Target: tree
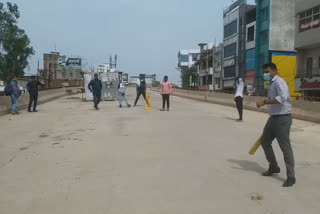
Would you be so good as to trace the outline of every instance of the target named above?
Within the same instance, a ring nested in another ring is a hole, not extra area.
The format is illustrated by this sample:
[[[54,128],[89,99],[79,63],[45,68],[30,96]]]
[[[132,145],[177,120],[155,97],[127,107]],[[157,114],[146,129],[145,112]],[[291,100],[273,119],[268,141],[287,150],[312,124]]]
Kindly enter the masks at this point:
[[[17,22],[20,17],[18,6],[7,1],[6,8],[3,3],[0,3],[0,79],[1,79],[8,83],[13,75],[19,76],[24,75],[24,70],[27,66],[29,57],[34,54],[34,51],[30,44],[30,41],[24,30],[19,28],[17,25]]]
[[[193,85],[194,88],[198,83],[199,75],[198,77],[197,69],[195,67],[191,67],[189,68],[182,68],[181,72],[182,86],[185,87],[189,87]]]

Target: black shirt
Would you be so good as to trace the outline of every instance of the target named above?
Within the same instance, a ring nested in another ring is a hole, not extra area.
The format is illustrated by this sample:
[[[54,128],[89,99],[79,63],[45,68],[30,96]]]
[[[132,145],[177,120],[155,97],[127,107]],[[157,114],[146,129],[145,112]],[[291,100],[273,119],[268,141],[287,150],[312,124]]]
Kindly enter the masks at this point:
[[[38,91],[38,86],[42,86],[43,85],[40,81],[36,80],[34,81],[30,81],[27,85],[27,86],[29,93],[37,93]]]

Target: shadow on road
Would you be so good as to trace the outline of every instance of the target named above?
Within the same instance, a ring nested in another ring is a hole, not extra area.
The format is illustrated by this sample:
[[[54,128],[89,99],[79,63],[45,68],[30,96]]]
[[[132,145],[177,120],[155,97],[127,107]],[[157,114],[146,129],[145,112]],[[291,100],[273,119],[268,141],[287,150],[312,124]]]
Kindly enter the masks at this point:
[[[246,160],[241,160],[229,159],[228,162],[235,164],[236,164],[240,167],[231,167],[234,169],[247,171],[251,171],[256,172],[260,174],[265,171],[266,171],[266,169],[260,166],[258,163]],[[286,179],[280,177],[276,175],[271,177],[282,182],[284,182]]]

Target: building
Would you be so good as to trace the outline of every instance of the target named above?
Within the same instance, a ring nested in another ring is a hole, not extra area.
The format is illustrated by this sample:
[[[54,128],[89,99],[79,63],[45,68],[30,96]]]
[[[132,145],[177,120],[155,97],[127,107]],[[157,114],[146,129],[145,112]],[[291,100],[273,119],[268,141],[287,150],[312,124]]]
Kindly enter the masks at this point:
[[[199,58],[196,62],[195,65],[197,68],[198,73],[199,77],[199,85],[201,89],[209,90],[211,91],[216,90],[220,90],[221,88],[221,75],[222,53],[222,43],[218,46],[212,43],[201,43],[199,44],[200,50],[200,54]]]
[[[254,87],[255,67],[255,57],[256,57],[255,53],[256,49],[255,50],[256,42],[256,7],[250,7],[246,12],[246,61],[245,65],[246,65],[245,69],[245,73],[244,77],[246,85],[252,88]]]
[[[180,50],[178,53],[178,68],[177,68],[180,72],[182,78],[182,73],[184,70],[185,69],[193,67],[198,59],[200,54],[200,49],[191,49],[189,50]],[[192,75],[192,77],[190,77],[190,81],[189,86],[197,84],[196,81],[195,75]],[[179,87],[182,87],[182,83],[183,82],[179,83]]]
[[[53,86],[53,82],[58,82],[58,80],[68,81],[71,80],[81,80],[82,78],[82,73],[85,72],[89,72],[88,65],[83,58],[79,57],[71,57],[69,58],[63,55],[62,54],[61,56],[59,52],[50,52],[52,53],[47,53],[43,54],[43,70],[41,70],[40,75],[41,79],[45,81],[45,85],[48,87],[52,87]]]
[[[234,88],[235,78],[240,77],[245,78],[246,68],[246,30],[247,24],[246,16],[247,12],[255,8],[255,5],[248,5],[246,0],[238,0],[231,5],[223,11],[223,27],[224,25],[223,33],[223,70],[222,72],[223,88],[227,90]]]
[[[212,43],[201,43],[198,45],[200,48],[200,54],[199,59],[195,62],[195,66],[197,66],[197,69],[199,77],[199,83],[200,89],[213,90],[213,62],[214,56],[213,58],[214,52],[214,44]]]
[[[45,81],[46,87],[51,87],[52,85],[52,80],[59,79],[63,79],[62,72],[62,68],[60,65],[60,53],[58,52],[50,52],[52,53],[47,53],[43,54],[43,69],[40,75],[43,80]]]
[[[296,0],[295,11],[296,19],[295,48],[297,51],[297,74],[295,82],[296,84],[296,90],[301,91],[303,96],[311,96],[320,97],[320,0],[310,0],[306,1],[300,0]]]
[[[192,49],[190,50],[180,50],[178,53],[178,68],[182,69],[185,68],[189,68],[193,66],[197,60],[199,56],[200,52],[200,50],[198,49]]]
[[[256,33],[256,53],[255,76],[255,84],[258,94],[265,94],[269,82],[263,80],[263,76],[261,72],[261,67],[263,64],[272,62],[278,65],[278,74],[287,82],[291,95],[300,95],[295,90],[296,62],[296,54],[294,46],[295,28],[295,1],[291,0],[256,0],[257,8]]]

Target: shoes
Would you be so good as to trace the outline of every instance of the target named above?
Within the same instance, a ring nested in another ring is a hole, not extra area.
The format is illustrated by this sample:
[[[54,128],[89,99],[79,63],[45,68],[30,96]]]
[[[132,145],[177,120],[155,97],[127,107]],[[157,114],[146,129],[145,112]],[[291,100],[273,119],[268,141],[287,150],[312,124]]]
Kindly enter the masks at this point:
[[[169,111],[169,109],[166,110]]]
[[[294,178],[289,178],[283,183],[283,187],[289,187],[293,186],[296,182],[296,179]]]
[[[28,110],[28,112],[33,112],[30,110]]]
[[[129,108],[132,106],[129,104],[126,106]]]
[[[238,122],[243,122],[243,120],[239,118],[240,119],[235,120]]]
[[[122,108],[122,105],[120,103],[119,108]]]
[[[280,173],[280,168],[278,167],[276,168],[270,168],[265,172],[261,174],[264,176],[270,176],[276,173]]]
[[[33,110],[33,112],[39,112],[37,110]]]
[[[19,113],[17,112],[11,112],[11,115],[19,115]]]

